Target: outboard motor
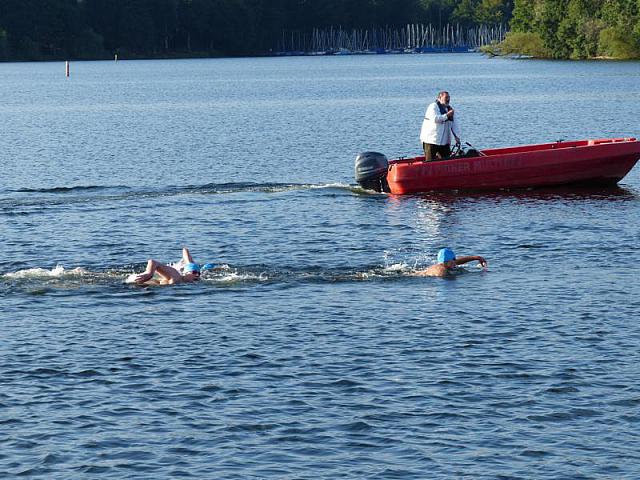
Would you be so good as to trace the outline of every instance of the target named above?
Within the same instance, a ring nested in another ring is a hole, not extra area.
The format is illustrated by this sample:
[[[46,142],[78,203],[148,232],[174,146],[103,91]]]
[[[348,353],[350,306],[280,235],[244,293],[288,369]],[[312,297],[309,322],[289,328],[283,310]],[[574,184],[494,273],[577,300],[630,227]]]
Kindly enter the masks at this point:
[[[355,179],[364,189],[373,190],[377,192],[390,192],[389,187],[386,179],[389,165],[387,157],[383,154],[376,152],[364,152],[357,155],[355,162]]]
[[[479,151],[477,149],[471,148],[472,149],[468,149],[464,154],[463,157],[467,158],[471,158],[480,157],[481,155]]]

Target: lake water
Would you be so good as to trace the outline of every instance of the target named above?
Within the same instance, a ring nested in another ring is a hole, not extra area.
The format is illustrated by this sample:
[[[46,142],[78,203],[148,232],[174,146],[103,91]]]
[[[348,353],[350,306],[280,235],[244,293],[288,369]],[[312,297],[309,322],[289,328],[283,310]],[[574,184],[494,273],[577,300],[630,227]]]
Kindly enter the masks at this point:
[[[640,288],[639,284],[640,169],[636,166],[617,188],[536,190],[487,194],[442,193],[400,197],[366,193],[353,185],[353,161],[358,152],[375,149],[393,157],[420,154],[419,127],[427,104],[440,89],[449,89],[463,128],[463,140],[482,148],[572,139],[640,136],[640,63],[515,61],[462,54],[297,58],[227,59],[72,63],[68,80],[60,63],[0,64],[0,171],[0,478],[96,478],[353,479],[640,478]],[[198,261],[219,264],[196,285],[142,288],[123,284],[127,274],[142,271],[148,257],[175,262],[186,244]],[[414,277],[411,272],[435,262],[435,251],[446,244],[461,254],[480,254],[490,262],[486,272],[471,263],[464,274],[448,279]]]

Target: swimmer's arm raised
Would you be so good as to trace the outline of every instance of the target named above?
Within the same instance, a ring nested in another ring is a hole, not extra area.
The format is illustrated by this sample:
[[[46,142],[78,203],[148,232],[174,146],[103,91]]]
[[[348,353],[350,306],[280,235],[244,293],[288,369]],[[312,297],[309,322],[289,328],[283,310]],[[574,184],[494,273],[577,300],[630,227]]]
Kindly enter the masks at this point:
[[[194,263],[193,259],[188,248],[187,247],[183,247],[182,254],[182,258],[184,263]]]
[[[136,277],[136,283],[143,283],[151,280],[156,272],[168,283],[173,283],[181,280],[180,273],[175,269],[150,258],[148,261],[146,271]]]
[[[484,258],[480,256],[464,256],[462,257],[458,257],[455,261],[457,265],[460,265],[468,263],[472,261],[478,261],[482,267],[487,267],[488,264]]]

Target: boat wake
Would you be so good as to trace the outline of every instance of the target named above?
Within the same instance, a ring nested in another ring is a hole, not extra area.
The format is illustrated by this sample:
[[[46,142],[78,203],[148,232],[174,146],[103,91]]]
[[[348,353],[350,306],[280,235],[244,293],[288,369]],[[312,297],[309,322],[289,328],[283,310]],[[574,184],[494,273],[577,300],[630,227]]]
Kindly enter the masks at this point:
[[[315,184],[311,183],[278,183],[233,182],[229,183],[209,183],[201,185],[173,186],[167,186],[155,189],[142,189],[126,186],[103,186],[97,185],[59,186],[48,188],[21,188],[4,190],[5,193],[64,195],[87,193],[93,195],[105,195],[121,193],[121,195],[144,196],[154,195],[165,196],[169,194],[187,194],[191,193],[212,194],[222,194],[247,192],[274,193],[303,190],[333,189],[350,191],[359,187],[353,185],[336,182]]]
[[[107,186],[90,185],[86,186],[59,187],[45,188],[20,188],[11,190],[7,190],[8,192],[23,193],[35,193],[58,194],[65,194],[77,192],[97,192],[113,190],[118,190],[129,189],[125,186]]]
[[[94,205],[120,203],[129,203],[156,198],[174,198],[180,202],[182,197],[190,199],[195,196],[251,194],[262,194],[266,195],[294,193],[310,193],[314,195],[350,195],[367,193],[360,186],[341,183],[262,183],[242,182],[240,183],[210,183],[201,185],[171,186],[156,188],[137,188],[126,186],[63,186],[48,188],[23,188],[0,191],[0,216],[22,216],[54,208],[59,208],[76,204],[89,204]]]

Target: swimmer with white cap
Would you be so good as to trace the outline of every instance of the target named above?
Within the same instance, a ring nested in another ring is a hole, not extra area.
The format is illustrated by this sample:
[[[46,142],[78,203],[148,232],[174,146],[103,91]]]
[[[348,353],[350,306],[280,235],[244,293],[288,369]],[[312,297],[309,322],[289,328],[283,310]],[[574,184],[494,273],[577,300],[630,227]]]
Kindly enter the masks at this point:
[[[486,268],[488,264],[484,258],[480,256],[466,256],[457,258],[454,252],[449,248],[443,248],[439,250],[437,257],[438,263],[427,268],[426,269],[415,272],[414,275],[421,276],[435,276],[442,277],[455,272],[458,266],[473,261],[478,261],[482,267]]]
[[[214,268],[214,264],[207,264],[201,269],[200,265],[195,263],[188,249],[185,247],[182,251],[182,260],[175,266],[166,265],[153,259],[148,259],[146,270],[142,273],[135,276],[133,283],[140,284],[174,285],[175,284],[196,282],[200,280],[201,270],[206,269]],[[156,273],[160,279],[153,279]],[[178,266],[182,263],[182,267]]]

